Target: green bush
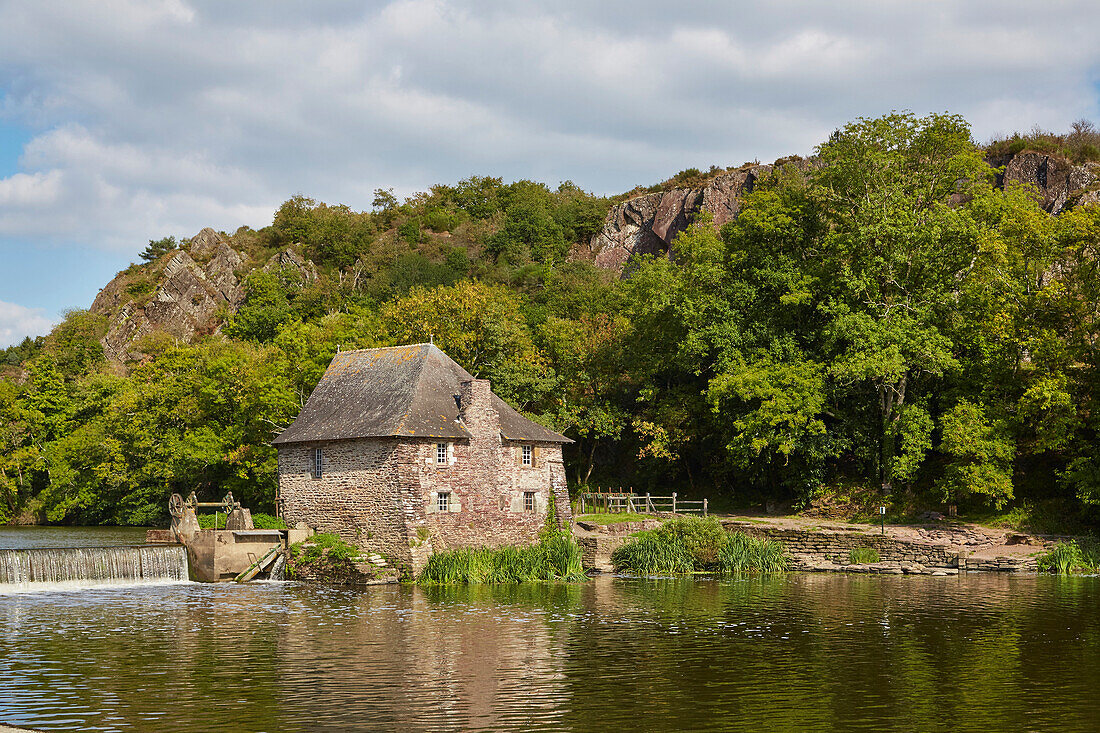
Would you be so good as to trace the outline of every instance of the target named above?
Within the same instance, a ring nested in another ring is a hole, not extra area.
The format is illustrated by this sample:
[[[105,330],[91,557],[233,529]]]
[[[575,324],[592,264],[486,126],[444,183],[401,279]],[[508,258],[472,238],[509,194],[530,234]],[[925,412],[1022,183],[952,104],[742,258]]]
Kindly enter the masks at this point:
[[[314,535],[305,542],[296,543],[290,547],[290,556],[287,566],[287,576],[290,580],[300,576],[309,567],[311,574],[317,574],[323,577],[336,578],[342,577],[352,570],[351,561],[361,555],[361,549],[346,542],[334,534],[319,533]]]
[[[1038,559],[1039,570],[1059,574],[1068,574],[1080,571],[1093,572],[1100,571],[1100,542],[1094,539],[1086,539],[1078,541],[1060,542]]]
[[[868,547],[859,547],[850,549],[848,556],[848,562],[851,564],[867,564],[880,562],[880,555],[876,549]]]
[[[308,541],[319,554],[325,550],[328,557],[335,560],[349,560],[362,554],[359,548],[344,541],[337,534],[323,533],[313,535]]]
[[[1079,120],[1073,123],[1069,132],[1062,134],[1055,133],[1036,127],[1025,133],[1016,132],[1004,139],[991,141],[987,146],[987,151],[990,155],[999,156],[1018,153],[1027,150],[1062,156],[1078,164],[1090,161],[1100,160],[1100,133],[1092,123],[1086,120]]]
[[[260,513],[251,515],[255,529],[286,529],[287,525],[283,519],[268,514]],[[217,528],[224,529],[227,517],[225,513],[221,513],[217,515],[211,514],[206,514],[196,515],[201,529],[211,529],[215,528],[215,515],[217,518]]]
[[[255,529],[287,529],[286,522],[282,518],[263,513],[251,514]]]
[[[780,572],[786,569],[787,561],[782,543],[752,538],[742,533],[729,533],[713,518],[694,518],[686,517],[672,520],[653,530],[640,532],[613,552],[611,560],[616,569],[648,575],[705,572],[728,574],[750,571],[759,572]]]
[[[573,582],[584,580],[580,548],[568,532],[544,532],[538,544],[532,546],[492,548],[463,548],[432,554],[417,580],[421,584],[507,583],[515,582],[559,580]]]
[[[126,292],[134,298],[139,298],[152,293],[155,287],[154,282],[147,277],[140,277],[130,282],[126,287]]]

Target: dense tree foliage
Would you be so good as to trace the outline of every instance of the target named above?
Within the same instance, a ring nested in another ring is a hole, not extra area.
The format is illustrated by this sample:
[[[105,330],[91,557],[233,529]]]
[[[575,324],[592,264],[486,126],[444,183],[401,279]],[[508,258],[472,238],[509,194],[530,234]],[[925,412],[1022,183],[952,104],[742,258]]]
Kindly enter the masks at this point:
[[[251,258],[246,303],[213,334],[189,346],[155,333],[137,346],[144,357],[122,369],[105,364],[99,341],[107,323],[87,312],[75,311],[48,337],[5,350],[0,390],[0,521],[29,510],[55,522],[159,522],[168,493],[198,490],[210,499],[229,489],[257,510],[271,510],[276,456],[268,442],[293,419],[336,350],[432,340],[527,414],[575,439],[566,454],[571,481],[692,492],[719,500],[803,502],[841,486],[924,506],[1003,507],[1022,500],[1053,500],[1095,522],[1100,504],[1100,461],[1095,455],[1100,377],[1100,207],[1080,206],[1053,218],[1026,189],[999,190],[962,118],[898,114],[849,124],[820,146],[815,165],[777,169],[745,198],[741,215],[719,231],[704,215],[674,241],[672,256],[639,257],[624,280],[567,255],[599,228],[609,204],[567,182],[556,188],[477,176],[399,201],[389,190],[376,190],[369,213],[295,196],[280,208],[271,227],[234,233],[231,243]],[[315,269],[258,267],[287,246],[311,261]],[[703,179],[715,171],[684,171],[683,181]]]

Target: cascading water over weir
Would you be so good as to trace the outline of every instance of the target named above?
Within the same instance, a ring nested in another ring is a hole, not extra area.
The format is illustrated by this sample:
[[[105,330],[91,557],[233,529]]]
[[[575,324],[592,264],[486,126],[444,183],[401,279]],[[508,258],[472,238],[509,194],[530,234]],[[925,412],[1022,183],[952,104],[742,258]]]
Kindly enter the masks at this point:
[[[151,585],[196,581],[209,582],[230,581],[245,582],[255,579],[279,579],[289,536],[300,542],[308,536],[307,530],[258,530],[254,528],[250,512],[234,501],[231,492],[221,502],[199,503],[193,493],[187,500],[174,493],[169,503],[172,524],[169,530],[150,529],[146,533],[146,545],[59,548],[0,549],[0,595],[39,590],[63,590],[111,586]],[[196,509],[203,506],[220,508],[226,513],[226,529],[203,529],[199,527]]]
[[[188,580],[187,553],[182,546],[133,546],[129,547],[107,547],[0,550],[0,594],[38,590],[57,590],[124,585],[179,583]]]

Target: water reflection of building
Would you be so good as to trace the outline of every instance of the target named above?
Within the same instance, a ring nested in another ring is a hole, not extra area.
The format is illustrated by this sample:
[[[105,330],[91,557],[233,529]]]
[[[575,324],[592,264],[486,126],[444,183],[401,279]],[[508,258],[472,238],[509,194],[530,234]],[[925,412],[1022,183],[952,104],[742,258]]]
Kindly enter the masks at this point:
[[[408,730],[460,730],[502,727],[521,730],[534,721],[546,726],[562,713],[562,655],[568,632],[556,609],[566,607],[577,590],[566,586],[523,585],[432,588],[390,586],[358,593],[337,617],[294,616],[281,631],[279,645],[284,669],[297,670],[284,677],[283,700],[319,730],[336,730],[350,726]]]

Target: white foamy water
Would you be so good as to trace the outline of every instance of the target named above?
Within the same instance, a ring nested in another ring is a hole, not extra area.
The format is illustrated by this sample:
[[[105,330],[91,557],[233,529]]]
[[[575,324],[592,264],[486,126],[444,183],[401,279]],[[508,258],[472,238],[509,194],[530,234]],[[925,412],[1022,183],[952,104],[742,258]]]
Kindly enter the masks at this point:
[[[188,580],[187,560],[184,548],[177,546],[144,546],[140,547],[107,547],[0,550],[0,594],[40,591],[72,590],[96,587],[182,583]]]

